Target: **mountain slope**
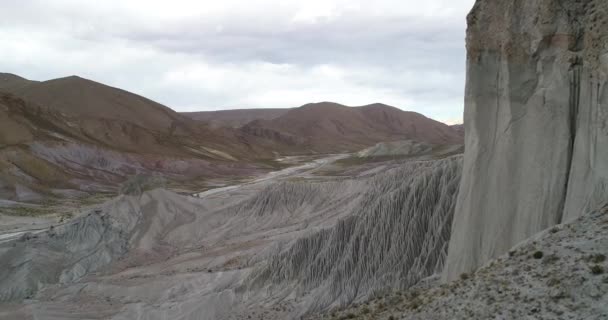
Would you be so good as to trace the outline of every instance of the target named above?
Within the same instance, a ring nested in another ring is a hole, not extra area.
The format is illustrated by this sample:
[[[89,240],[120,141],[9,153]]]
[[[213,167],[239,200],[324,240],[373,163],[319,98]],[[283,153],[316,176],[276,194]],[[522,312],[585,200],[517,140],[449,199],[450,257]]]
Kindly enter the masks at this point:
[[[279,117],[288,112],[291,109],[282,109],[278,108],[276,109],[237,109],[213,111],[191,112],[182,112],[181,114],[192,119],[207,122],[217,126],[224,126],[237,128],[246,125],[246,124],[255,120],[271,120]]]
[[[215,137],[210,141],[209,136],[185,137],[163,134],[125,122],[96,119],[85,120],[67,115],[52,108],[43,107],[26,101],[13,95],[0,93],[0,198],[18,201],[42,200],[47,197],[81,195],[81,191],[93,192],[111,191],[129,176],[139,174],[161,175],[176,181],[202,180],[214,177],[250,175],[255,170],[255,164],[237,159],[240,154],[232,151],[232,147],[246,149],[243,143],[235,139],[224,146],[219,145],[228,137]]]
[[[407,140],[413,140],[435,144],[450,144],[461,143],[461,139],[453,129],[446,125],[413,112],[406,112],[396,108],[380,104],[376,104],[359,107],[349,107],[334,103],[324,102],[305,105],[299,108],[293,109],[278,118],[270,120],[259,120],[249,123],[241,129],[245,132],[274,141],[292,148],[315,152],[328,152],[355,151],[384,141]]]
[[[21,89],[32,84],[37,83],[35,82],[16,75],[8,73],[0,73],[0,91],[4,91],[11,92]]]
[[[189,119],[160,104],[128,92],[78,77],[71,77],[41,82],[32,81],[13,75],[3,74],[0,89],[0,193],[3,199],[21,201],[40,200],[61,195],[77,195],[84,191],[90,192],[111,191],[129,176],[139,174],[160,174],[174,181],[203,181],[207,178],[250,175],[260,168],[269,168],[266,164],[255,162],[259,159],[273,158],[272,150],[256,137],[248,136],[239,131],[229,128],[212,128],[201,122]]]
[[[432,278],[405,292],[397,291],[336,313],[336,319],[402,319],[412,320],[483,319],[605,319],[608,312],[608,276],[604,275],[608,267],[606,257],[608,253],[608,207],[587,214],[567,224],[555,226],[523,242],[471,274],[461,274],[457,280],[447,284],[440,285]],[[308,319],[328,319],[320,316],[313,316]]]
[[[108,119],[126,121],[142,126],[146,126],[163,130],[169,130],[174,122],[182,120],[179,114],[168,108],[153,101],[126,91],[89,80],[75,76],[71,76],[42,82],[31,82],[31,84],[9,91],[20,97],[37,104],[46,106],[76,117],[93,118],[102,117]]]
[[[204,123],[187,118],[165,106],[143,97],[129,92],[75,76],[40,82],[31,81],[12,75],[6,83],[20,83],[15,85],[0,87],[0,91],[7,91],[20,98],[29,104],[40,106],[52,112],[58,112],[64,117],[70,119],[72,126],[79,127],[81,132],[92,142],[102,147],[137,153],[147,153],[178,156],[189,156],[205,154],[211,158],[217,158],[217,154],[226,153],[232,155],[223,159],[262,157],[271,154],[260,148],[256,148],[255,137],[246,137],[241,132],[227,128],[211,128]],[[213,149],[221,152],[207,152],[206,149]]]

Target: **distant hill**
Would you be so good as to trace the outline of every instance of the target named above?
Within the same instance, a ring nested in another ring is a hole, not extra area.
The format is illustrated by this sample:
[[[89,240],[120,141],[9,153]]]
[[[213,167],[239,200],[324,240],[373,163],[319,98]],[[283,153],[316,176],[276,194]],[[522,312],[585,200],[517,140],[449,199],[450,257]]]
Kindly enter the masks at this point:
[[[8,73],[0,73],[0,91],[11,92],[15,91],[32,84],[36,84],[36,81],[32,81],[16,75]]]
[[[247,176],[272,167],[268,160],[283,155],[356,151],[384,141],[411,140],[440,145],[460,143],[462,139],[452,128],[418,114],[379,104],[352,108],[333,103],[310,104],[296,109],[273,109],[235,110],[184,115],[154,101],[129,92],[75,76],[39,82],[30,80],[11,74],[0,74],[0,199],[23,201],[42,199],[51,196],[71,196],[85,192],[111,191],[132,175],[143,174],[163,175],[173,181],[185,181],[196,184],[213,178]]]
[[[135,153],[147,153],[177,156],[200,156],[204,154],[211,158],[218,158],[217,154],[232,154],[225,159],[237,158],[250,158],[254,156],[265,156],[265,151],[255,148],[255,142],[242,136],[241,132],[235,130],[220,128],[211,128],[203,123],[186,117],[163,105],[133,93],[75,76],[40,82],[32,81],[10,74],[3,74],[3,78],[8,79],[0,89],[22,99],[29,104],[38,106],[63,115],[67,119],[85,136],[99,146]],[[207,149],[221,151],[209,153]]]
[[[465,129],[463,124],[457,124],[455,125],[451,125],[451,128],[455,130],[457,132],[464,138],[465,133]]]
[[[101,118],[124,121],[146,127],[164,130],[169,130],[173,122],[181,120],[181,116],[167,107],[148,99],[135,94],[86,79],[75,76],[68,77],[39,82],[27,81],[27,85],[23,85],[17,88],[12,88],[10,92],[28,101],[51,108],[72,116],[83,118]]]
[[[242,130],[250,134],[264,138],[303,152],[327,152],[356,151],[380,142],[404,140],[411,140],[439,145],[462,144],[462,138],[453,128],[414,112],[403,111],[397,108],[381,104],[375,104],[358,107],[349,107],[335,103],[326,102],[305,105],[299,108],[292,109],[283,115],[272,120],[256,120],[244,126]]]
[[[78,77],[71,77],[41,82],[31,81],[11,74],[2,74],[0,78],[0,199],[23,201],[37,200],[55,196],[78,195],[85,191],[110,191],[130,176],[138,174],[157,174],[170,177],[172,181],[191,181],[198,183],[210,178],[248,176],[262,168],[269,168],[267,164],[258,160],[272,158],[274,154],[266,141],[230,128],[212,128],[203,123],[183,116],[167,107],[132,93]]]
[[[216,126],[224,126],[238,128],[243,126],[255,120],[271,120],[279,117],[291,110],[287,108],[278,109],[237,109],[213,111],[189,112],[183,112],[181,114],[192,119],[204,121]]]

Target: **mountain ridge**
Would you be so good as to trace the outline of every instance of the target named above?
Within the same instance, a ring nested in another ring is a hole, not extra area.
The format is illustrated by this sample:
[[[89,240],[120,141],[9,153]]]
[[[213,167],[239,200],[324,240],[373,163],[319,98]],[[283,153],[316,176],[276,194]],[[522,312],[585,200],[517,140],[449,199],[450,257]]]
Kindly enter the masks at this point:
[[[333,102],[309,103],[290,110],[283,115],[271,120],[256,120],[246,125],[242,128],[245,132],[293,146],[299,146],[313,152],[326,152],[331,151],[331,145],[341,145],[345,151],[356,151],[373,145],[379,142],[402,140],[414,140],[436,144],[456,144],[461,143],[461,139],[456,131],[444,124],[426,117],[416,112],[406,111],[390,106],[378,103],[356,107],[350,107]]]

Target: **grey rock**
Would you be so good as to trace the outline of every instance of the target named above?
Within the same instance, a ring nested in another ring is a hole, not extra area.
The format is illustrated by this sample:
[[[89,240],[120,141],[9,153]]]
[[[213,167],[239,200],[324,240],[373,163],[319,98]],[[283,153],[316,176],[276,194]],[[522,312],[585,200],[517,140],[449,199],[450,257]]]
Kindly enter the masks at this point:
[[[298,239],[285,250],[280,250],[249,277],[247,288],[252,291],[266,286],[268,292],[280,292],[288,288],[296,293],[309,293],[311,300],[306,312],[325,310],[328,306],[344,306],[367,297],[377,292],[394,289],[405,289],[442,270],[447,253],[447,247],[460,178],[462,160],[460,155],[443,160],[413,163],[376,176],[372,179],[365,195],[351,215],[341,220],[333,228],[327,228]],[[252,205],[247,206],[247,213],[263,212],[267,214],[275,210],[269,208],[268,203],[301,206],[309,197],[306,192],[286,201],[276,199],[253,202],[261,209],[254,209]],[[275,189],[262,193],[284,199],[294,192],[285,192],[291,188],[280,184],[281,192]],[[326,193],[317,187],[313,190]],[[315,186],[305,185],[307,190]]]
[[[471,271],[491,259],[506,252],[514,245],[544,229],[559,223],[571,220],[597,207],[608,199],[608,72],[608,2],[601,0],[576,1],[572,0],[490,1],[478,0],[468,17],[467,46],[467,75],[465,113],[466,147],[462,182],[455,215],[448,259],[444,279],[456,279],[461,273]]]

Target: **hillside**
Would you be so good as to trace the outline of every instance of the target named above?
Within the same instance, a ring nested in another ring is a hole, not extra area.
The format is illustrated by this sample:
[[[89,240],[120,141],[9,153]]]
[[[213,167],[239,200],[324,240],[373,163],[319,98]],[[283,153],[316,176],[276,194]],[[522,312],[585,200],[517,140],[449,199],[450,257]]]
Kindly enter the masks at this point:
[[[291,109],[284,109],[279,108],[275,109],[236,109],[212,111],[188,112],[182,112],[181,114],[192,119],[207,122],[216,126],[223,126],[237,128],[241,127],[255,120],[271,120],[280,117],[286,113]]]
[[[81,133],[94,143],[102,147],[123,151],[143,154],[147,153],[176,156],[202,156],[217,160],[219,154],[227,154],[230,156],[219,156],[220,160],[263,158],[271,157],[271,153],[264,148],[259,147],[255,137],[247,137],[240,132],[229,128],[213,128],[204,123],[185,117],[163,105],[138,95],[86,79],[74,76],[41,82],[30,81],[14,75],[7,75],[6,86],[0,87],[0,91],[8,92],[28,103],[59,114],[64,118],[70,120],[71,126],[80,128]],[[8,82],[20,84],[8,86]]]
[[[441,146],[409,140],[401,141],[381,142],[371,147],[362,150],[356,153],[356,156],[360,158],[377,159],[398,158],[402,157],[414,159],[427,159],[442,158],[450,155],[461,154],[465,146],[457,144]]]
[[[457,124],[455,125],[451,125],[450,127],[460,134],[463,138],[464,140],[465,130],[465,129],[463,124]]]
[[[387,105],[375,104],[359,107],[349,107],[334,103],[324,102],[305,105],[291,110],[276,119],[252,121],[241,129],[247,133],[274,141],[289,148],[323,153],[360,150],[380,142],[400,140],[413,140],[435,144],[457,144],[462,142],[457,132],[448,126],[417,113],[404,111]]]
[[[0,91],[5,91],[12,92],[23,88],[32,84],[37,83],[35,82],[13,74],[7,73],[0,73]]]
[[[420,320],[467,319],[604,319],[608,313],[608,282],[606,257],[608,253],[608,207],[585,215],[570,223],[553,227],[514,247],[510,251],[485,265],[474,273],[460,275],[457,280],[446,284],[437,283],[438,278],[430,278],[408,291],[393,291],[362,303],[355,307],[333,312],[335,319],[394,319]],[[328,317],[314,316],[309,319],[325,319]]]
[[[212,128],[204,123],[187,118],[160,104],[129,92],[77,77],[71,77],[41,82],[31,81],[15,75],[1,74],[0,82],[0,195],[5,200],[25,201],[42,200],[49,197],[80,196],[85,192],[113,191],[119,184],[130,176],[138,174],[153,174],[168,177],[172,181],[201,181],[216,177],[236,177],[251,174],[261,168],[269,169],[266,163],[258,163],[257,159],[268,159],[274,156],[270,148],[257,138],[230,128]]]
[[[0,197],[5,200],[24,201],[36,201],[51,197],[69,197],[86,195],[82,192],[113,192],[118,185],[132,175],[141,174],[163,175],[174,181],[203,180],[214,177],[229,177],[249,175],[256,170],[255,164],[239,160],[240,153],[230,150],[247,149],[235,136],[234,141],[228,141],[231,136],[205,135],[191,137],[165,134],[126,122],[97,119],[83,119],[67,115],[53,108],[43,107],[26,101],[13,95],[0,93]],[[199,133],[204,130],[195,128]]]
[[[169,131],[174,123],[179,123],[182,119],[179,114],[164,106],[148,99],[120,89],[75,76],[73,76],[40,82],[30,82],[26,85],[8,91],[28,101],[55,109],[68,115],[85,118],[101,118],[125,121],[144,127],[150,127],[165,131]]]
[[[339,158],[335,156],[302,165],[299,169],[288,168],[261,179],[201,193],[195,197],[177,194],[163,190],[154,190],[132,195],[122,195],[88,210],[71,221],[40,229],[22,233],[13,230],[0,236],[0,319],[28,319],[33,314],[40,318],[73,319],[127,319],[136,314],[144,320],[166,313],[171,319],[226,320],[264,319],[268,320],[299,319],[306,314],[336,306],[345,306],[355,299],[363,299],[386,287],[405,288],[440,270],[446,255],[452,216],[459,185],[462,160],[460,156],[434,161],[392,163],[377,173],[364,173],[347,178],[314,175],[314,171]]]
[[[86,192],[110,191],[130,176],[137,174],[159,174],[180,181],[249,175],[262,167],[268,169],[268,160],[280,155],[341,152],[358,150],[376,143],[407,138],[439,144],[452,144],[460,139],[449,127],[418,114],[379,104],[353,108],[331,103],[312,104],[293,109],[234,110],[184,115],[156,102],[129,92],[75,76],[40,82],[9,74],[1,74],[0,79],[0,104],[3,115],[0,131],[0,158],[2,162],[1,194],[5,199],[20,201],[40,200],[60,194],[71,196]],[[243,128],[233,128],[250,120]]]

